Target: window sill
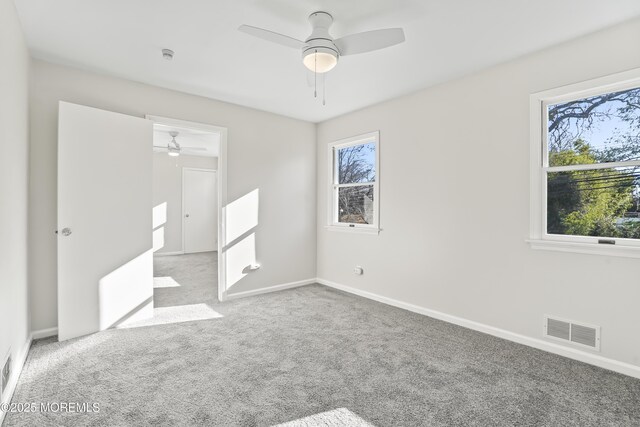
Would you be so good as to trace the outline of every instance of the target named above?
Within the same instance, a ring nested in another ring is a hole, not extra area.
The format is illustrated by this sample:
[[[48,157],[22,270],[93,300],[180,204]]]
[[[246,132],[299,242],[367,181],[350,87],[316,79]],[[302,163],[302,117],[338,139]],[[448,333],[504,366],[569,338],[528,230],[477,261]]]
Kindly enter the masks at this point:
[[[337,226],[333,226],[329,225],[324,227],[326,230],[334,232],[341,232],[359,234],[367,234],[378,235],[381,230],[379,228],[367,227],[357,227]]]
[[[526,241],[533,250],[546,250],[551,251],[575,253],[633,258],[640,258],[640,247],[628,246],[605,245],[592,243],[569,242],[537,239],[528,239]]]

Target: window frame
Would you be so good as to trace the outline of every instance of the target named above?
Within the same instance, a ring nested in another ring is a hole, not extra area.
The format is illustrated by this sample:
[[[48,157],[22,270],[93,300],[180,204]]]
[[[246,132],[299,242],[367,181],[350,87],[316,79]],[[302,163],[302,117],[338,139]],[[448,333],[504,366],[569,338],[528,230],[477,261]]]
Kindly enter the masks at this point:
[[[640,68],[632,70],[532,94],[530,100],[530,235],[527,241],[533,249],[541,249],[559,251],[640,258],[640,239],[618,238],[609,237],[561,235],[547,233],[547,177],[549,173],[571,170],[583,170],[606,169],[628,166],[640,166],[640,161],[629,161],[553,167],[548,165],[549,157],[547,136],[548,116],[548,105],[570,101],[606,93],[621,91],[640,87]],[[616,244],[601,244],[601,240],[614,241]]]
[[[328,196],[327,229],[331,231],[340,231],[358,233],[378,234],[380,230],[379,225],[379,211],[380,203],[379,199],[380,167],[380,144],[379,131],[371,132],[335,141],[328,144],[328,155],[327,159],[328,169],[328,184],[327,188]],[[375,167],[376,169],[374,182],[341,184],[338,183],[338,167],[336,159],[338,150],[353,146],[368,144],[374,143],[375,147]],[[338,221],[338,200],[339,188],[353,186],[365,186],[372,185],[374,198],[373,205],[373,224],[346,223]]]

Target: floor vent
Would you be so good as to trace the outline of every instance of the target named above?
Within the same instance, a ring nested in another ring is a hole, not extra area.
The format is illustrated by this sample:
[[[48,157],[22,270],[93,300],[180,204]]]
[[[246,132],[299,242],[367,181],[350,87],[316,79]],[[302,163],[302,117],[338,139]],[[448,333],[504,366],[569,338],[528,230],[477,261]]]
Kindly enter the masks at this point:
[[[600,351],[600,327],[596,326],[583,324],[567,320],[545,316],[544,331],[544,336]]]
[[[0,402],[4,395],[5,391],[10,379],[11,373],[11,354],[9,350],[9,355],[6,360],[3,366],[0,367]]]

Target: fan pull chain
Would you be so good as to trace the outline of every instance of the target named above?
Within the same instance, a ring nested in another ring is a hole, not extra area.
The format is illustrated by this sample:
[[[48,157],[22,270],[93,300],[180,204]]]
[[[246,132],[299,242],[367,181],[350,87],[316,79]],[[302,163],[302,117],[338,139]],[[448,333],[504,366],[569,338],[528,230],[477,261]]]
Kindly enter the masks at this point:
[[[314,98],[317,98],[317,50],[316,48],[314,55]]]

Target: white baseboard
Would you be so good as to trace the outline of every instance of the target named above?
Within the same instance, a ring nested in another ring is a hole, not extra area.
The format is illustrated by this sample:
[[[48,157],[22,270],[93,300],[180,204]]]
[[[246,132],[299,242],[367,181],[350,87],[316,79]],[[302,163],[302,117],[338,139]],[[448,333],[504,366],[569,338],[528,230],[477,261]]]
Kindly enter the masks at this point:
[[[314,278],[293,282],[286,283],[259,289],[235,293],[226,293],[223,300],[226,301],[234,299],[247,297],[257,295],[279,291],[307,285],[317,283],[317,280]]]
[[[58,333],[58,328],[56,327],[52,327],[54,328],[50,328],[34,331],[31,333],[31,337],[33,340],[45,338],[57,335]]]
[[[5,391],[2,395],[2,400],[0,403],[10,403],[17,386],[18,380],[24,367],[33,338],[31,333],[27,341],[16,358],[12,368],[13,370],[10,382],[6,385]],[[3,423],[6,412],[0,409],[0,427]]]
[[[504,339],[579,361],[640,379],[640,366],[630,364],[580,350],[545,341],[484,324],[397,300],[319,278],[318,277],[317,283],[389,305],[424,315]]]
[[[152,255],[156,257],[169,256],[180,255],[184,255],[184,251],[175,251],[173,252],[161,252],[163,253],[156,252]]]

